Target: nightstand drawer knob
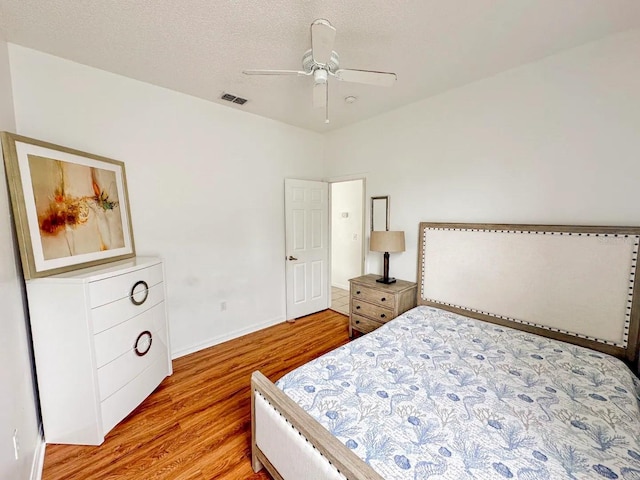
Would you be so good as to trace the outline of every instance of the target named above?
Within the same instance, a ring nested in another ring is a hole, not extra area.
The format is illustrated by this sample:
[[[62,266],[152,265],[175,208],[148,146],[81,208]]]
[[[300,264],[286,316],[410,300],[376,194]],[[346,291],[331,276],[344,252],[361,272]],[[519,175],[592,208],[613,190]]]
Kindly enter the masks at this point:
[[[358,320],[356,320],[355,323],[358,324],[361,322]]]
[[[357,296],[358,295],[361,294],[361,291],[357,290],[359,291],[356,291]]]
[[[384,313],[380,315],[381,318],[385,318],[386,316]]]
[[[359,305],[357,306],[356,307],[357,310],[361,308],[361,306]]]
[[[382,302],[386,301],[386,297],[382,297],[381,300]]]

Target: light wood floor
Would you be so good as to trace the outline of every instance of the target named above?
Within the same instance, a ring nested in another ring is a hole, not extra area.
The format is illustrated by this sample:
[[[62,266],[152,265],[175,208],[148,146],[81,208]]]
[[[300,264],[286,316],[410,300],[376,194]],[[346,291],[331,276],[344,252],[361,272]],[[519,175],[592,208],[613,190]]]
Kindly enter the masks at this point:
[[[307,361],[348,342],[348,319],[330,309],[298,320],[293,324],[283,323],[178,359],[173,362],[174,374],[163,381],[156,391],[110,433],[100,447],[60,445],[47,445],[46,450],[43,480],[169,479],[173,480],[250,479],[271,479],[267,472],[253,473],[250,464],[250,374],[258,369],[273,381]]]

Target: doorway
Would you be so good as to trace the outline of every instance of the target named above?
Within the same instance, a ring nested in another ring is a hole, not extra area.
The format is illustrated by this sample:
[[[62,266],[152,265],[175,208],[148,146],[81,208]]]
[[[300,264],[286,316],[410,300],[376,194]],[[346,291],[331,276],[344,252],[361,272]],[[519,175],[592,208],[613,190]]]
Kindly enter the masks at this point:
[[[363,275],[364,257],[363,253],[364,237],[364,179],[355,179],[330,183],[330,194],[331,204],[330,208],[331,236],[331,309],[347,315],[349,314],[349,279]]]

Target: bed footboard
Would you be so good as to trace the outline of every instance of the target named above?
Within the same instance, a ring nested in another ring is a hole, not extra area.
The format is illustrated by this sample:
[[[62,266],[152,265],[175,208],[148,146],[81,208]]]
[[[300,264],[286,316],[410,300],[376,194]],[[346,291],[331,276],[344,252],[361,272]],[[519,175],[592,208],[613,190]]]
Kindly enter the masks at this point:
[[[278,414],[285,418],[302,437],[326,460],[327,464],[324,468],[330,468],[336,471],[336,478],[343,476],[350,480],[384,480],[381,476],[331,434],[296,403],[287,396],[261,373],[257,371],[252,374],[251,382],[252,408],[252,468],[257,472],[264,466],[276,480],[293,480],[284,477],[278,469],[279,465],[274,465],[261,449],[257,442],[256,429],[256,395],[262,396]],[[296,458],[291,458],[292,463]]]

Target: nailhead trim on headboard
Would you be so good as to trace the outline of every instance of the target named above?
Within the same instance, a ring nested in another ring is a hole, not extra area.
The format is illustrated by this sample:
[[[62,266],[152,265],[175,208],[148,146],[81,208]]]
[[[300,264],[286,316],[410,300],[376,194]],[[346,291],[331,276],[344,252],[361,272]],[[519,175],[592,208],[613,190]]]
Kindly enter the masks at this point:
[[[476,229],[454,228],[444,227],[440,228],[426,227],[423,233],[423,252],[427,252],[427,238],[426,234],[427,230],[466,231],[475,232],[520,234],[535,235],[542,235],[612,237],[635,238],[629,277],[629,284],[623,336],[622,342],[614,342],[539,324],[490,312],[475,309],[459,305],[424,297],[425,259],[426,255],[422,254],[421,263],[422,274],[421,278],[420,293],[423,300],[464,310],[494,317],[565,334],[623,348],[628,347],[629,333],[633,295],[637,266],[638,252],[640,241],[640,235],[599,233],[575,232],[540,231],[489,229]]]

